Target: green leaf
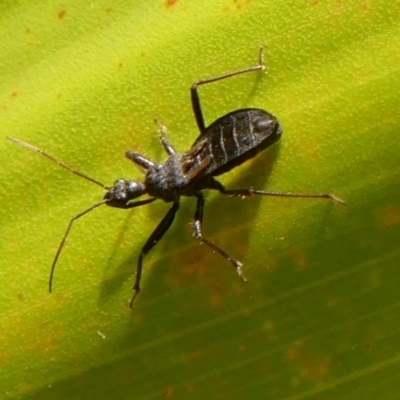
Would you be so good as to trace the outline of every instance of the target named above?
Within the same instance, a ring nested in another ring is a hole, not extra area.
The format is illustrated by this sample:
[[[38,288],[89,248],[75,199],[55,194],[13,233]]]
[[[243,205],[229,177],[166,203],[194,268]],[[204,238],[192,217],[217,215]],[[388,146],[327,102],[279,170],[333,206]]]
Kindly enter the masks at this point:
[[[0,116],[2,128],[0,182],[2,189],[0,267],[1,294],[0,397],[28,399],[151,399],[160,397],[186,399],[387,399],[398,398],[400,282],[399,266],[400,210],[400,112],[400,4],[386,1],[281,1],[112,1],[81,2],[68,0],[63,2],[3,1],[0,8]],[[170,206],[161,202],[127,212],[102,206],[76,222],[58,262],[52,295],[47,292],[49,268],[70,218],[101,200],[104,192],[96,186],[64,170],[39,155],[5,140],[8,135],[35,145],[109,186],[118,178],[141,179],[141,173],[123,155],[129,148],[161,163],[165,158],[153,120],[158,117],[169,129],[169,139],[180,152],[188,149],[198,135],[188,92],[193,81],[256,64],[259,45],[265,45],[267,72],[249,74],[199,88],[206,123],[241,106],[263,108],[279,117],[284,133],[280,143],[220,179],[229,188],[246,187],[304,193],[332,192],[347,201],[346,207],[326,200],[267,198],[236,199],[208,193],[203,233],[245,264],[246,285],[239,280],[230,264],[191,237],[191,222],[196,202],[185,198],[172,229],[145,259],[142,291],[132,312],[129,307],[136,263],[142,245]]]

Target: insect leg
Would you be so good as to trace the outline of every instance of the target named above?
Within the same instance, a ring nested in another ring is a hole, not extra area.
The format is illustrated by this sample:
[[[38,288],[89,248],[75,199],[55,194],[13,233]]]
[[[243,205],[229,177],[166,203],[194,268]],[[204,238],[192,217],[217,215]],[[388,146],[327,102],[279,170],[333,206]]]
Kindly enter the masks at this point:
[[[243,74],[248,72],[257,71],[265,69],[264,61],[263,56],[264,47],[262,45],[259,50],[259,57],[258,64],[254,66],[231,72],[230,72],[214,77],[200,80],[192,84],[190,91],[191,91],[191,95],[192,107],[196,121],[196,122],[201,133],[203,133],[206,129],[202,113],[200,101],[197,89],[198,86],[214,82],[228,78],[237,75]]]
[[[226,189],[223,185],[218,182],[218,190],[223,194],[234,196],[242,197],[247,197],[255,195],[275,196],[280,197],[310,198],[322,198],[329,199],[341,204],[345,204],[345,201],[339,198],[333,194],[310,194],[286,193],[271,191],[267,191],[255,190],[251,188],[247,189],[233,189],[235,190]]]
[[[202,233],[202,227],[203,211],[205,202],[204,201],[204,197],[202,193],[196,194],[197,200],[197,204],[193,224],[193,228],[195,237],[218,253],[223,257],[233,264],[236,269],[236,271],[239,276],[243,281],[247,280],[243,274],[242,268],[243,264],[234,258],[230,256],[220,248],[211,241],[205,238]]]
[[[155,123],[158,125],[159,129],[160,136],[160,140],[164,148],[168,155],[176,154],[176,151],[167,139],[166,136],[167,132],[167,128],[156,119],[155,118]]]
[[[154,247],[167,231],[171,225],[175,217],[176,212],[179,208],[179,202],[174,202],[173,205],[164,217],[150,236],[143,247],[139,256],[137,265],[135,283],[133,287],[134,293],[130,303],[130,307],[133,308],[133,303],[135,299],[140,292],[140,283],[142,272],[143,257]]]
[[[154,163],[150,160],[139,154],[132,151],[127,151],[125,154],[126,158],[130,159],[132,161],[146,170],[154,166]]]

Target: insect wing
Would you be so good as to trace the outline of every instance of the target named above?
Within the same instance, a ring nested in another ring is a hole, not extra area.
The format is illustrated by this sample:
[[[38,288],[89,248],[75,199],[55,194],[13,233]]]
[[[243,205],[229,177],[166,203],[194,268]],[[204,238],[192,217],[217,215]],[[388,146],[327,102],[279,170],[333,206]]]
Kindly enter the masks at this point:
[[[208,160],[206,167],[202,169],[201,173],[197,177],[207,175],[217,176],[226,172],[252,158],[258,153],[272,144],[280,138],[282,132],[278,121],[272,114],[260,109],[240,109],[225,115],[215,121],[197,138],[189,152],[196,148],[196,157],[192,158],[198,162]]]

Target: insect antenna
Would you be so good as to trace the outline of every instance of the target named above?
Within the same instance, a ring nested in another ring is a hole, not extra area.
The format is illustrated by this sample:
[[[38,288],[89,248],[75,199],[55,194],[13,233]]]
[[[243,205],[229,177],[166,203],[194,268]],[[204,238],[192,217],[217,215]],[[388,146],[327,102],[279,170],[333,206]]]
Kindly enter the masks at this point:
[[[102,183],[91,177],[81,172],[70,167],[62,162],[51,155],[40,149],[27,143],[15,138],[6,136],[6,138],[11,141],[23,147],[27,148],[32,151],[36,152],[44,156],[57,164],[65,169],[66,169],[74,174],[79,176],[109,191],[110,188]]]
[[[71,219],[67,228],[60,243],[58,248],[53,262],[51,268],[50,276],[49,281],[49,291],[51,294],[52,290],[52,284],[56,265],[60,254],[65,244],[67,238],[74,222],[81,217],[86,214],[98,207],[106,203],[107,201],[108,200],[104,200],[94,205],[93,205],[84,211],[78,214]]]
[[[102,183],[91,177],[81,172],[70,167],[46,152],[38,148],[20,140],[12,137],[5,137],[9,140],[17,144],[30,150],[38,153],[44,156],[60,166],[76,175],[81,177],[101,187],[106,190],[110,190],[110,188]],[[74,222],[76,220],[93,210],[107,202],[107,199],[105,199],[100,202],[93,205],[84,211],[78,214],[71,219],[68,226],[58,247],[53,263],[52,263],[49,281],[49,292],[52,292],[52,286],[55,269],[58,259],[65,244],[67,238]]]

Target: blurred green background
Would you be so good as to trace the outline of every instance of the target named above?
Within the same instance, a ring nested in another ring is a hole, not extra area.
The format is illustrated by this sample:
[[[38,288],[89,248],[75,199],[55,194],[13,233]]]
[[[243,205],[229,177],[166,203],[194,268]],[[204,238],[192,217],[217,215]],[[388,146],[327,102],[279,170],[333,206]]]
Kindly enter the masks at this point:
[[[283,0],[127,1],[5,1],[0,2],[0,124],[3,138],[0,142],[1,227],[0,258],[0,398],[7,399],[291,399],[400,399],[400,175],[400,2],[377,0],[349,1],[300,0],[289,4]],[[198,135],[188,92],[193,81],[255,64],[259,45],[266,45],[266,73],[250,74],[199,88],[207,124],[231,110],[243,107],[265,108],[280,119],[284,133],[280,143],[220,179],[227,186],[298,192],[331,192],[347,200],[346,207],[323,200],[265,198],[239,199],[208,193],[203,232],[230,254],[244,262],[248,283],[240,282],[231,265],[192,238],[190,223],[195,209],[194,199],[185,199],[173,227],[145,260],[143,290],[133,312],[128,307],[136,262],[141,246],[170,206],[161,202],[129,211],[101,207],[76,223],[58,263],[52,296],[47,291],[48,274],[56,250],[70,218],[101,199],[104,193],[96,186],[58,167],[43,157],[5,140],[5,136],[13,136],[42,148],[72,166],[109,185],[117,178],[141,179],[141,173],[123,154],[131,149],[159,162],[165,158],[153,119],[158,118],[169,128],[169,139],[180,152],[188,149]]]

